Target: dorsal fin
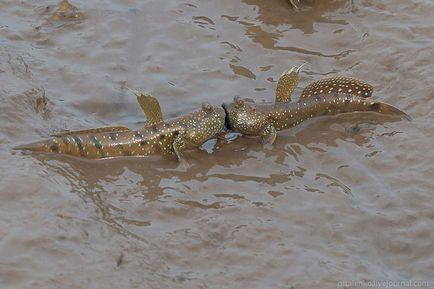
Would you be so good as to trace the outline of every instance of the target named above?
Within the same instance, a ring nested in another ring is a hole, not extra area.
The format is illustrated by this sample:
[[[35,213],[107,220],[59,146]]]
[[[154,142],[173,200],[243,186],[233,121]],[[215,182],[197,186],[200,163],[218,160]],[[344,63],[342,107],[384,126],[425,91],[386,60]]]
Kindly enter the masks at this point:
[[[303,67],[304,63],[299,66],[295,66],[293,67],[289,70],[285,72],[283,72],[279,79],[277,83],[275,97],[275,101],[278,102],[290,102],[293,92],[297,86],[300,79],[299,74],[301,68]]]
[[[79,130],[69,131],[59,132],[51,135],[49,136],[55,137],[59,137],[71,135],[82,134],[92,134],[106,132],[114,132],[129,131],[130,129],[126,127],[120,126],[113,126],[111,127],[105,127],[90,129]]]
[[[337,77],[325,78],[312,82],[307,86],[306,86],[299,98],[300,99],[314,95],[334,93],[343,94],[350,94],[361,97],[370,97],[373,92],[373,87],[365,81],[350,77],[342,76],[335,76]]]
[[[136,95],[137,99],[138,102],[146,116],[147,120],[146,124],[144,125],[151,125],[163,121],[163,118],[160,106],[158,101],[155,97],[150,94],[139,91],[133,90],[127,87],[126,88]]]

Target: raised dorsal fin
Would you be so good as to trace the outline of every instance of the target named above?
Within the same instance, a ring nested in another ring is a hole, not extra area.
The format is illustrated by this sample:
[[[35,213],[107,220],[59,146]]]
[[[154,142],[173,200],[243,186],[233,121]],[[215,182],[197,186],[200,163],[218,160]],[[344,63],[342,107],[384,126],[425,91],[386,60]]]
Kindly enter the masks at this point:
[[[297,86],[300,79],[299,74],[299,73],[304,64],[304,63],[299,66],[295,66],[293,67],[289,70],[285,72],[283,72],[279,79],[277,83],[275,97],[275,101],[278,102],[290,102],[293,92]]]
[[[334,93],[343,94],[350,94],[361,97],[370,97],[373,92],[373,87],[365,81],[350,77],[342,76],[335,76],[337,77],[325,78],[312,82],[301,92],[300,99],[314,95]]]
[[[60,132],[50,135],[53,137],[59,137],[71,135],[84,134],[91,134],[107,132],[116,132],[129,131],[130,129],[126,127],[120,126],[114,126],[110,127],[105,127],[90,129],[79,130],[69,131]]]
[[[150,94],[139,91],[133,90],[127,87],[126,88],[136,95],[137,99],[138,102],[146,116],[147,120],[146,124],[144,125],[151,125],[163,121],[163,118],[160,106],[158,101],[155,97]]]

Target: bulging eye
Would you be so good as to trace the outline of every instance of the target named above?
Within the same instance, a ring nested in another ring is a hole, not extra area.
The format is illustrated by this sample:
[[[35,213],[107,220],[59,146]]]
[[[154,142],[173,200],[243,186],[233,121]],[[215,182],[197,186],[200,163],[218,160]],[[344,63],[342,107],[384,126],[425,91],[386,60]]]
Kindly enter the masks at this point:
[[[237,107],[240,107],[244,105],[244,101],[242,100],[240,96],[235,96],[234,98],[234,102]]]
[[[212,112],[213,110],[213,108],[211,104],[209,103],[203,103],[202,106],[202,110],[208,113]]]

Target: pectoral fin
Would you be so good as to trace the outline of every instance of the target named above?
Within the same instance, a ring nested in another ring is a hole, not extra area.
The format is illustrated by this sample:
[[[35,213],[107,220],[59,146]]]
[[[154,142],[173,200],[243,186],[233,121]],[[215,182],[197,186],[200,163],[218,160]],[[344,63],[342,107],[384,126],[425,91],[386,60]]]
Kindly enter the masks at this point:
[[[59,137],[71,135],[84,134],[92,134],[106,132],[116,132],[129,131],[130,129],[126,127],[120,126],[114,126],[112,127],[105,127],[90,129],[78,130],[72,131],[68,131],[56,133],[51,135],[53,137]]]
[[[344,94],[351,94],[355,96],[362,97],[366,98],[371,96],[373,92],[373,87],[365,81],[350,77],[342,76],[336,76],[338,77],[325,78],[315,81],[311,82],[303,91],[299,99],[302,99],[311,96],[322,94],[329,94],[333,93]]]
[[[146,116],[147,120],[145,126],[155,124],[160,122],[163,121],[163,117],[161,109],[158,100],[153,96],[147,93],[142,92],[133,90],[127,87],[130,91],[136,95],[137,99],[138,102]]]
[[[261,140],[262,144],[267,145],[265,144],[271,145],[273,144],[276,138],[277,132],[276,134],[276,130],[273,124],[272,123],[268,123],[265,127],[261,133]]]
[[[178,133],[173,143],[173,149],[178,161],[182,164],[186,166],[188,166],[188,162],[185,159],[182,153],[182,151],[186,146],[185,139],[184,141],[184,136],[182,133]]]
[[[301,65],[292,67],[289,71],[283,72],[279,79],[277,83],[275,97],[275,101],[278,102],[289,102],[291,101],[291,97],[300,80],[299,73],[304,64]]]

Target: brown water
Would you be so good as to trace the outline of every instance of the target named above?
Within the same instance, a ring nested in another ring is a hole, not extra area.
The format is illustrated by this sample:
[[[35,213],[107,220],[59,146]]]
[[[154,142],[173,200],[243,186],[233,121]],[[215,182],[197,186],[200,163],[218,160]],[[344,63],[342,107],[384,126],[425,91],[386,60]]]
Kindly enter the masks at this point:
[[[313,288],[362,287],[350,281],[427,281],[419,285],[434,287],[434,112],[434,27],[434,2],[430,0],[403,0],[305,1],[300,12],[292,10],[286,0],[142,1],[73,1],[83,14],[78,18],[48,22],[54,1],[0,1],[0,288]],[[107,160],[92,162],[53,156],[25,156],[13,153],[11,147],[43,138],[56,131],[118,124],[139,127],[144,117],[133,96],[120,87],[125,84],[155,93],[167,118],[196,109],[205,100],[217,105],[238,95],[269,101],[273,99],[276,79],[282,71],[302,62],[310,63],[302,74],[301,88],[322,76],[340,74],[362,78],[375,86],[374,96],[406,111],[415,120],[407,122],[371,114],[355,114],[314,119],[288,131],[280,132],[273,148],[265,148],[255,139],[229,135],[226,141],[209,141],[202,149],[185,153],[192,167],[184,171],[171,159],[152,158]]]

